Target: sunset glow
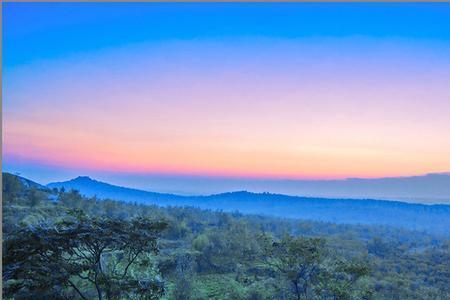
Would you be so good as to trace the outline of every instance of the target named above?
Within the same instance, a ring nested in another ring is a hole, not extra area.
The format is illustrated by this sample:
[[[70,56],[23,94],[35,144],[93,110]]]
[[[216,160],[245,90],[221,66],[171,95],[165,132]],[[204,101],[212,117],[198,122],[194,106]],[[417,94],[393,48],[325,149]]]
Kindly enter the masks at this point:
[[[192,9],[185,16],[192,37],[178,36],[181,29],[174,29],[174,36],[129,41],[49,55],[30,54],[33,58],[20,60],[20,45],[13,42],[55,30],[72,34],[82,34],[75,23],[61,24],[57,20],[39,29],[32,29],[33,24],[25,18],[8,23],[13,18],[21,18],[19,5],[7,2],[5,12],[3,102],[3,155],[6,166],[25,161],[62,167],[116,172],[157,173],[276,178],[322,178],[377,177],[411,175],[450,170],[450,42],[449,35],[428,39],[401,32],[375,34],[367,28],[376,25],[376,20],[368,20],[361,32],[344,28],[342,33],[328,33],[323,29],[304,35],[272,34],[266,25],[257,33],[243,7],[230,5],[223,14],[212,8],[212,13],[229,20],[236,14],[249,19],[248,24],[239,19],[240,33],[227,32],[226,25],[206,34],[198,31],[194,23],[199,12]],[[274,31],[283,17],[284,8],[280,5],[272,17]],[[145,21],[157,14],[160,19],[164,13],[157,9],[142,12],[139,16]],[[104,22],[125,22],[133,16],[125,13],[123,17],[105,18]],[[450,24],[435,11],[424,11],[426,15]],[[301,33],[303,24],[292,14],[288,16]],[[315,14],[319,19],[323,17],[317,8]],[[296,9],[301,16],[302,8],[299,3]],[[333,20],[342,21],[336,13]],[[408,16],[398,16],[408,22]]]

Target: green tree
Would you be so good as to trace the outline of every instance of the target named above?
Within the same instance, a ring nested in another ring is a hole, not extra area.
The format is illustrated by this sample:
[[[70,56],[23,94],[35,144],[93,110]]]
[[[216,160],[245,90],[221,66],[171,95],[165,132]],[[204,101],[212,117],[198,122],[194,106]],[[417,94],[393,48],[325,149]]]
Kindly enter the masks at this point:
[[[148,278],[149,272],[138,273],[129,271],[135,264],[148,265],[148,253],[158,254],[157,240],[162,230],[166,229],[167,223],[160,221],[152,221],[142,218],[138,218],[128,221],[113,219],[91,218],[78,211],[71,214],[74,216],[59,223],[19,228],[7,236],[4,242],[4,255],[3,259],[5,291],[6,297],[17,297],[26,295],[36,298],[44,297],[57,298],[66,298],[65,290],[69,288],[82,299],[90,299],[94,298],[103,299],[113,299],[130,298],[137,295],[144,299],[157,299],[164,293],[164,287],[162,283],[154,278]]]
[[[353,260],[347,261],[340,258],[335,258],[327,263],[319,274],[319,283],[316,292],[321,299],[343,300],[358,299],[369,299],[372,295],[372,291],[370,287],[366,286],[357,286],[358,281],[362,278],[367,276],[371,273],[369,267],[363,262]]]
[[[28,196],[28,200],[31,207],[35,207],[36,206],[46,199],[46,194],[45,192],[41,190],[36,188],[33,188],[29,191]]]
[[[263,251],[263,262],[292,284],[295,299],[299,299],[308,297],[312,292],[309,288],[316,282],[320,269],[320,265],[324,256],[324,240],[316,238],[295,237],[287,236],[283,237],[280,241],[274,241],[270,238],[264,235],[261,239]]]
[[[176,256],[176,268],[174,274],[174,281],[175,287],[172,293],[172,298],[176,300],[188,300],[193,298],[193,283],[194,265],[192,257],[187,253],[183,253]]]
[[[8,173],[3,173],[2,176],[2,183],[3,201],[7,202],[10,201],[14,201],[14,198],[19,196],[23,189],[19,177]]]

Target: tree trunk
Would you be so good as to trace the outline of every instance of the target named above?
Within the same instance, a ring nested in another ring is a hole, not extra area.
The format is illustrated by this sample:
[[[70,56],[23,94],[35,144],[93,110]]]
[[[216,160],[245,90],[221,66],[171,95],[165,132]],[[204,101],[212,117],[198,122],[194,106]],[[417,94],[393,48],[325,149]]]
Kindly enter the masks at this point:
[[[293,283],[295,287],[295,291],[297,299],[298,300],[302,299],[300,297],[300,292],[298,284],[298,281],[293,281]]]

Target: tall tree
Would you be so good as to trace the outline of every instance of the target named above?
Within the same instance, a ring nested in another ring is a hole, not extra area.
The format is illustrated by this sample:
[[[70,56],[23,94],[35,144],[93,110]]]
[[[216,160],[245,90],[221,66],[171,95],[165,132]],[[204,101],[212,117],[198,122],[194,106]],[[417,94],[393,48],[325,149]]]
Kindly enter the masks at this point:
[[[166,222],[137,218],[129,221],[88,217],[79,211],[70,213],[72,217],[55,224],[44,224],[37,226],[30,225],[25,227],[19,228],[7,236],[4,242],[4,255],[3,260],[4,268],[3,277],[6,295],[26,295],[40,297],[63,298],[67,297],[64,288],[70,287],[79,298],[86,299],[111,299],[130,298],[134,295],[146,299],[157,299],[164,293],[164,284],[156,278],[149,278],[150,271],[130,273],[130,269],[139,262],[140,265],[149,267],[148,254],[158,254],[158,246],[157,241],[160,234],[167,226]]]
[[[286,236],[279,241],[273,241],[268,237],[264,235],[261,239],[263,251],[263,259],[266,264],[289,282],[291,283],[296,299],[306,298],[313,292],[309,289],[315,282],[318,278],[320,263],[322,262],[324,254],[324,240],[316,238],[310,238]]]

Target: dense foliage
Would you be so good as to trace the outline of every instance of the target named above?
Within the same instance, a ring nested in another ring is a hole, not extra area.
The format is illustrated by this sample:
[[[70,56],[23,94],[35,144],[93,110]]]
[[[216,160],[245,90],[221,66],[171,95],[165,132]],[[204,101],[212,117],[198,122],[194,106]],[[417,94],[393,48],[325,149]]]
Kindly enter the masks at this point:
[[[3,174],[3,297],[19,299],[287,299],[450,299],[450,241],[445,237],[383,226],[353,225],[339,225],[331,223],[303,221],[203,210],[187,207],[161,207],[82,197],[77,191],[51,190],[9,174]]]

